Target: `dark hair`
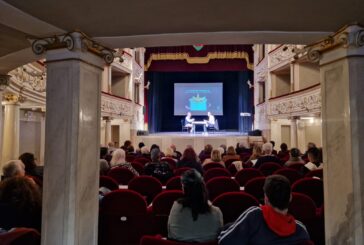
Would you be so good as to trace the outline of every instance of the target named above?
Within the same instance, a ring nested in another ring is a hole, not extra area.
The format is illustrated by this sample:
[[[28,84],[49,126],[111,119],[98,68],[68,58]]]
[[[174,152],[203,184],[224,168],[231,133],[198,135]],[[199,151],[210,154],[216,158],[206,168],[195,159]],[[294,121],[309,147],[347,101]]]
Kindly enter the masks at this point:
[[[210,212],[211,209],[208,203],[208,197],[206,188],[202,177],[200,173],[194,169],[192,169],[187,171],[182,175],[181,180],[183,187],[184,192],[182,198],[177,201],[185,207],[189,207],[191,209],[192,215],[194,221],[198,219],[198,215]]]
[[[280,146],[281,151],[286,152],[288,149],[288,147],[286,143],[282,143]]]
[[[123,145],[126,150],[131,144],[132,146],[132,142],[130,140],[126,140],[125,142],[124,140],[124,145]]]
[[[275,141],[270,141],[271,145],[272,143],[273,149],[275,145]]]
[[[285,177],[281,175],[271,175],[266,178],[265,183],[263,188],[264,192],[272,206],[281,210],[287,209],[289,205],[291,194],[291,189],[289,180]]]
[[[296,158],[300,156],[300,152],[298,148],[293,148],[290,150],[290,154],[292,158],[293,157]]]
[[[141,141],[138,145],[139,150],[140,149],[144,146],[146,145],[142,142]]]
[[[102,159],[106,156],[108,152],[108,148],[106,147],[100,147],[100,159]]]
[[[160,149],[160,148],[157,144],[153,144],[150,148],[150,153],[153,149],[157,148],[155,149]]]
[[[190,162],[197,162],[197,156],[193,148],[186,148],[184,152],[183,153],[181,160],[181,161]]]
[[[319,165],[320,159],[320,150],[318,148],[314,147],[309,149],[308,148],[307,154],[311,156],[313,159],[313,163],[316,163],[314,164],[318,163]]]
[[[28,177],[13,177],[5,180],[0,183],[0,202],[8,203],[16,208],[19,213],[25,214],[29,212],[38,211],[41,209],[42,198],[41,197],[41,193],[38,186]]]
[[[20,160],[24,163],[25,167],[25,172],[28,173],[32,172],[36,167],[35,159],[34,154],[26,152],[27,153],[24,153],[19,156],[19,160]]]

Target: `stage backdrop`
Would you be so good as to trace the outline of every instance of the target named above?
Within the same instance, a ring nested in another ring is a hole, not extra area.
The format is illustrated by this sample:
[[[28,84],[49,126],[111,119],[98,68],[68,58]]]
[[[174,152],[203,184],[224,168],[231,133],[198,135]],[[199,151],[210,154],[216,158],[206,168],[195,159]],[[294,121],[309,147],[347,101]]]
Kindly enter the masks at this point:
[[[253,101],[253,88],[249,88],[247,81],[253,81],[253,73],[250,69],[243,71],[206,72],[147,72],[147,78],[151,83],[147,93],[149,109],[148,110],[148,125],[150,133],[180,131],[181,129],[181,119],[185,118],[182,116],[174,116],[174,83],[191,83],[189,82],[210,83],[219,82],[223,83],[223,116],[215,116],[219,124],[220,130],[246,131],[251,130],[253,113],[254,108]],[[245,125],[243,130],[241,112],[251,113],[252,116],[245,120]],[[207,119],[207,116],[203,117],[193,116],[198,120]]]

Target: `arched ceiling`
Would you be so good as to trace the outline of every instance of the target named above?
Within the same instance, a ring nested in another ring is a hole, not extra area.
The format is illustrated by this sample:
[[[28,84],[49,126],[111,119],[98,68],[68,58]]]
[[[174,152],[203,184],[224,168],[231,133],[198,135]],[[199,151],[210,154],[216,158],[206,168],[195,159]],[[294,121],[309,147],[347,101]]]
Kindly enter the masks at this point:
[[[29,45],[26,40],[26,36],[44,36],[78,29],[106,45],[113,48],[122,47],[139,47],[196,44],[196,43],[213,44],[287,43],[299,43],[304,44],[313,42],[337,30],[347,24],[355,22],[364,23],[364,0],[307,0],[303,1],[293,0],[282,0],[278,1],[266,0],[227,0],[223,1],[219,0],[139,0],[125,1],[73,0],[39,0],[35,1],[21,0],[0,0],[0,73],[10,69],[4,62],[12,61],[15,66],[19,53],[26,53],[29,60]]]

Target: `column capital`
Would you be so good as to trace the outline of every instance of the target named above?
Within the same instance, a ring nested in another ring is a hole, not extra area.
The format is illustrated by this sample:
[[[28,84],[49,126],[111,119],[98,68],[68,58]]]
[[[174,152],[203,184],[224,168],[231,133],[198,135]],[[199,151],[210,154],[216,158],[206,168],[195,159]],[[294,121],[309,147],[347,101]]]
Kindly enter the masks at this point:
[[[10,80],[11,76],[9,75],[4,75],[0,74],[0,91],[2,91],[6,89],[9,85],[10,84]]]
[[[106,64],[110,65],[114,60],[115,56],[117,56],[115,50],[102,45],[92,39],[84,33],[78,30],[59,35],[54,35],[54,36],[35,39],[29,39],[32,44],[32,50],[35,54],[39,55],[45,52],[52,50],[62,49],[66,49],[70,51],[79,51],[84,54],[87,51],[102,58]],[[62,58],[64,59],[69,57],[58,57],[58,60]],[[80,59],[83,57],[72,57]]]
[[[296,58],[300,56],[307,55],[308,60],[315,63],[320,62],[320,64],[325,63],[331,62],[335,59],[339,59],[346,56],[364,56],[364,27],[358,24],[351,24],[345,26],[333,34],[329,36],[324,39],[312,44],[308,45],[301,49],[295,49],[294,51],[296,54]],[[334,55],[328,59],[323,60],[323,54],[332,51],[340,49],[342,51],[340,55]]]
[[[13,93],[7,93],[3,95],[3,104],[17,104],[25,102],[26,98],[24,96],[15,94]]]
[[[113,118],[109,116],[104,116],[103,115],[102,120],[109,121],[110,122]]]

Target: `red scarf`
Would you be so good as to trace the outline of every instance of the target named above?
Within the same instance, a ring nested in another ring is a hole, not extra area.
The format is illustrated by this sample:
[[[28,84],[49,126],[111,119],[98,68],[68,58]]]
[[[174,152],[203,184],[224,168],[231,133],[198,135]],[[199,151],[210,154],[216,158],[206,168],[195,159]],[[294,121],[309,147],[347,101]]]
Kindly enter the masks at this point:
[[[289,236],[295,233],[296,229],[296,224],[295,220],[293,216],[289,214],[286,215],[276,212],[273,207],[272,207],[268,205],[261,206],[261,207],[264,219],[269,228],[275,233],[280,236],[283,237]]]

